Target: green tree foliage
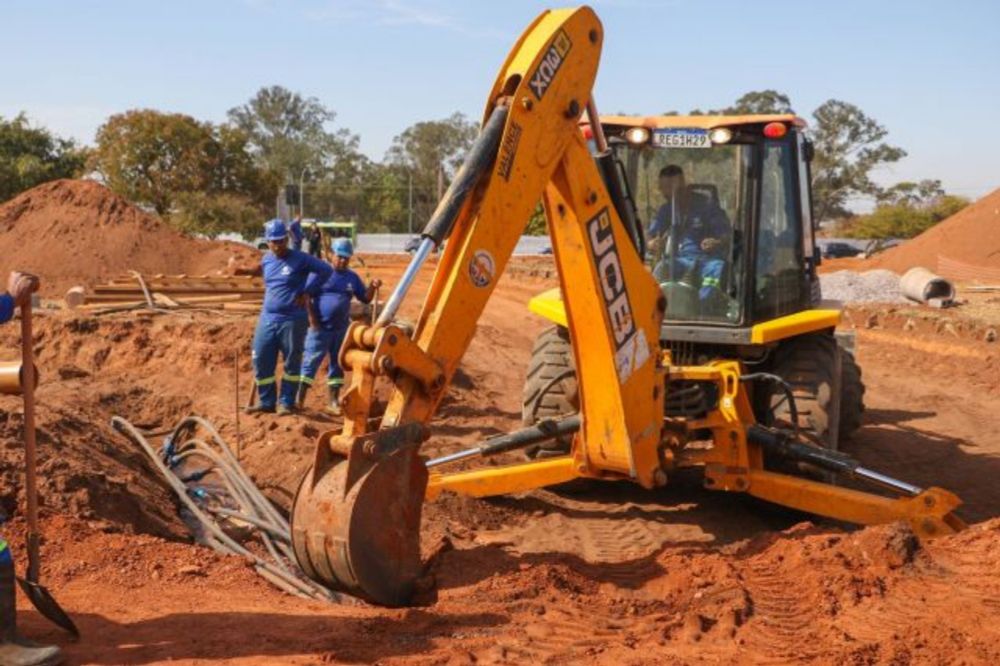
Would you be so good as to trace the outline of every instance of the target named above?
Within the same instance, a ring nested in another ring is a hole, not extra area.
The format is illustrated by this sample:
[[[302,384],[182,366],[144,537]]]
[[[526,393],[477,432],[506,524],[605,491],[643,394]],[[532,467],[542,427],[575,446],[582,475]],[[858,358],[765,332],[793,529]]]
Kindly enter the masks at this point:
[[[212,186],[214,159],[213,132],[210,124],[200,122],[187,115],[164,113],[153,110],[133,110],[120,114],[112,115],[98,130],[96,140],[97,145],[92,157],[92,165],[104,178],[108,187],[131,200],[151,206],[161,216],[170,212],[176,193],[208,190]]]
[[[771,89],[760,91],[751,91],[742,96],[731,106],[724,109],[722,113],[735,115],[740,114],[784,114],[793,113],[791,102],[787,95]]]
[[[918,182],[904,181],[882,190],[877,195],[877,202],[881,205],[896,205],[927,206],[946,195],[940,180],[922,180]]]
[[[828,100],[813,112],[815,122],[810,133],[816,151],[812,166],[814,212],[819,223],[848,214],[846,206],[851,198],[864,195],[878,197],[882,190],[871,178],[873,171],[882,166],[896,162],[906,155],[905,151],[883,141],[889,131],[855,105],[837,100]]]
[[[280,86],[261,88],[246,104],[229,110],[228,116],[232,124],[244,131],[248,137],[253,153],[261,167],[278,174],[288,182],[298,182],[304,169],[315,176],[323,173],[337,159],[357,152],[358,138],[345,129],[334,132],[327,131],[327,126],[337,115],[314,97],[305,97]]]
[[[969,204],[968,200],[957,196],[941,194],[930,200],[910,199],[903,198],[877,206],[872,213],[853,218],[842,227],[842,233],[849,237],[871,239],[910,238],[922,233],[936,224],[956,213]]]
[[[277,185],[277,181],[269,173],[258,170],[250,153],[248,136],[237,128],[197,121],[189,116],[149,110],[132,110],[109,118],[97,131],[97,145],[92,154],[91,167],[102,175],[109,188],[134,202],[149,206],[180,228],[213,236],[224,231],[240,231],[253,235]],[[252,226],[249,221],[253,215],[257,220]]]
[[[442,184],[446,188],[478,133],[478,126],[458,112],[443,120],[419,122],[411,126],[395,137],[386,157],[388,164],[403,170],[413,179],[415,227],[421,228],[429,218],[437,204],[438,172],[442,171]],[[408,193],[408,180],[404,180],[398,193],[406,206]]]
[[[0,203],[22,192],[46,181],[62,178],[72,178],[80,175],[86,163],[86,150],[77,147],[73,141],[56,137],[44,128],[32,127],[26,115],[22,113],[10,120],[0,117]]]

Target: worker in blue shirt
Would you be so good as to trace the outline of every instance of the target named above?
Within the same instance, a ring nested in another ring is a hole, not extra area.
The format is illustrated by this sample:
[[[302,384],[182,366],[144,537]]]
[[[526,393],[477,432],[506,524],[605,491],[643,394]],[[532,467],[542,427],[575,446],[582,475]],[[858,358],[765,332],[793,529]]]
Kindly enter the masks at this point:
[[[333,274],[333,268],[324,261],[289,247],[288,232],[285,223],[277,218],[265,224],[265,236],[269,249],[262,259],[260,267],[238,273],[263,275],[265,291],[263,305],[254,335],[252,357],[258,393],[258,402],[246,410],[250,412],[261,412],[286,414],[295,411],[296,396],[299,384],[304,340],[308,326],[307,304],[309,296],[319,295],[319,285]],[[279,350],[284,360],[284,373],[281,384],[280,399],[277,393],[275,372]],[[316,278],[311,286],[305,285],[310,277]]]
[[[683,171],[678,165],[667,165],[659,172],[659,188],[666,201],[658,210],[648,230],[649,245],[654,254],[662,251],[669,235],[673,255],[666,258],[670,261],[669,280],[691,280],[699,285],[699,301],[704,304],[718,301],[721,296],[721,281],[725,267],[725,257],[731,226],[725,211],[716,203],[705,197],[693,195],[686,185]]]
[[[37,666],[52,666],[63,662],[63,656],[59,647],[39,645],[19,635],[16,624],[16,598],[15,569],[12,554],[8,543],[0,535],[0,664],[6,665]],[[0,323],[5,323],[12,318],[16,308],[30,303],[31,294],[38,290],[39,282],[38,277],[26,273],[12,272],[9,277],[7,291],[0,293]]]
[[[307,284],[310,288],[319,286],[319,296],[312,299],[310,310],[310,327],[306,337],[304,363],[298,401],[300,407],[303,403],[308,389],[312,384],[324,357],[329,357],[327,382],[329,399],[328,411],[340,416],[340,391],[344,382],[344,374],[337,357],[350,323],[350,308],[352,297],[367,304],[381,283],[380,279],[373,279],[366,288],[359,275],[348,267],[353,253],[353,244],[349,238],[336,238],[332,243],[334,257],[334,271],[329,277],[311,276]]]

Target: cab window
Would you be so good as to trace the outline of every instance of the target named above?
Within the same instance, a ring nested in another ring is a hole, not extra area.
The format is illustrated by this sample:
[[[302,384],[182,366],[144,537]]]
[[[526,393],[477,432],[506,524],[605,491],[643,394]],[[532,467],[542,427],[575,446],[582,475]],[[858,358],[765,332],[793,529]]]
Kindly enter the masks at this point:
[[[800,309],[808,299],[808,290],[804,278],[802,249],[804,242],[794,184],[794,155],[789,141],[766,141],[763,147],[761,178],[761,191],[754,292],[753,296],[755,320],[759,321],[774,318]]]

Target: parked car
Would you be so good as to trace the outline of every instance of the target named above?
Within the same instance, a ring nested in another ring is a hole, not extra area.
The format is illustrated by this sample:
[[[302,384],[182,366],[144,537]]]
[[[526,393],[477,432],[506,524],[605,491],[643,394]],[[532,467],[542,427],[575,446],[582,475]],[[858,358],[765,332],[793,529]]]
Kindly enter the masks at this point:
[[[822,249],[822,256],[825,258],[833,258],[854,257],[862,254],[862,250],[855,247],[847,243],[839,242],[833,242],[825,245]]]

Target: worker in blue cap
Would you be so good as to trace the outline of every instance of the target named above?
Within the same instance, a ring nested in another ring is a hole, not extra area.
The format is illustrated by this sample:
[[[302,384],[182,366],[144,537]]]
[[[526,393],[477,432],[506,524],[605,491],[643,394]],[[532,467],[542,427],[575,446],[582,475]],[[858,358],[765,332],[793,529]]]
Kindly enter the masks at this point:
[[[350,306],[353,297],[364,303],[370,302],[375,292],[381,285],[380,279],[373,279],[366,287],[359,275],[348,267],[355,248],[349,238],[335,238],[332,243],[334,258],[334,271],[329,277],[311,276],[307,284],[310,288],[319,286],[319,296],[312,299],[310,310],[310,327],[306,337],[304,362],[297,404],[301,407],[309,388],[312,384],[324,357],[329,357],[327,378],[329,405],[326,410],[336,415],[341,415],[340,392],[344,382],[344,373],[338,362],[337,357],[350,323]]]
[[[287,227],[281,219],[274,219],[265,224],[265,237],[269,249],[264,255],[259,266],[247,271],[238,272],[263,276],[265,291],[263,305],[254,335],[252,357],[258,393],[258,402],[246,411],[286,414],[295,412],[304,341],[308,325],[307,308],[309,297],[319,295],[319,286],[333,274],[333,268],[325,262],[301,251],[290,248]],[[279,350],[284,360],[284,372],[281,383],[280,398],[277,392],[275,374]]]
[[[10,547],[4,538],[0,535],[0,666],[54,666],[63,662],[64,656],[58,647],[37,644],[21,635],[17,630],[16,617],[16,602],[15,567]],[[8,278],[7,292],[0,292],[0,324],[7,322],[12,318],[17,307],[30,303],[31,295],[39,288],[39,280],[36,276],[26,273],[12,272]]]

